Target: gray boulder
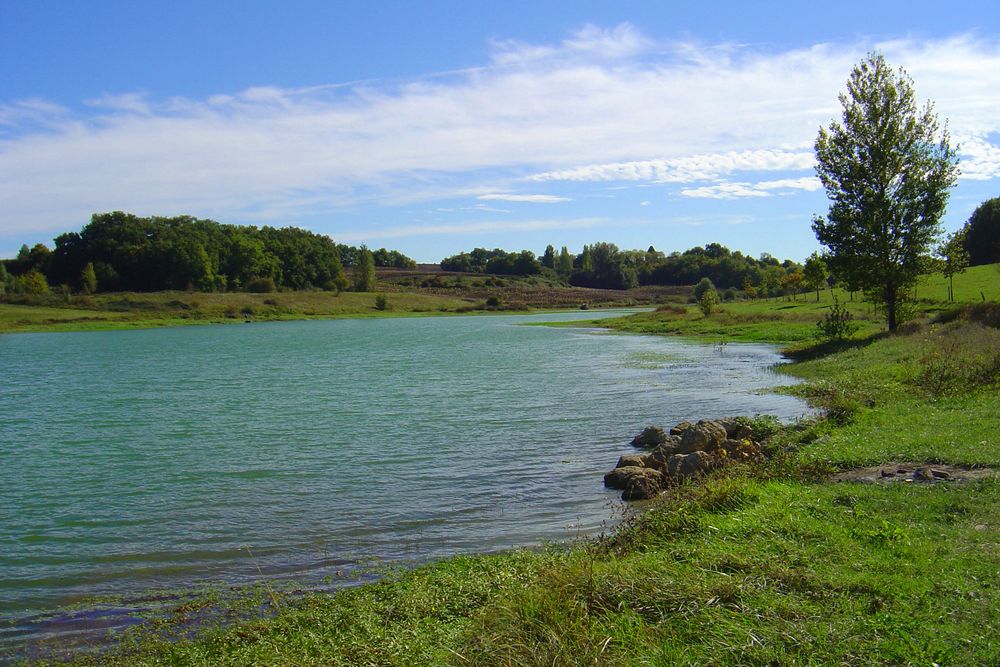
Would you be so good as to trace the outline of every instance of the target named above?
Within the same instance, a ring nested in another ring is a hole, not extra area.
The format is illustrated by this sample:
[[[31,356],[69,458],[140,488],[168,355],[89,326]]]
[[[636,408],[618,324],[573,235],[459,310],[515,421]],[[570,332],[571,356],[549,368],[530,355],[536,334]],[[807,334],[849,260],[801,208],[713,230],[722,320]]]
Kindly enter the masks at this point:
[[[669,434],[678,436],[682,435],[685,431],[693,426],[692,422],[687,421],[683,421],[678,424],[670,429]]]
[[[713,452],[727,439],[726,429],[716,421],[708,420],[700,420],[697,424],[685,430],[681,436],[679,453],[689,453],[697,451]]]
[[[609,488],[616,489],[624,489],[629,478],[636,475],[642,475],[644,470],[650,469],[634,466],[628,466],[613,469],[604,475],[604,485]],[[650,470],[654,473],[658,475],[659,472]]]
[[[706,452],[700,450],[685,454],[677,454],[672,457],[668,464],[668,472],[669,476],[679,480],[692,475],[704,473],[711,469],[714,462],[712,456]]]
[[[645,460],[645,466],[662,470],[665,470],[670,457],[677,453],[680,445],[680,437],[676,436],[670,436],[665,442],[657,446],[646,455]]]
[[[645,467],[646,459],[648,457],[641,455],[622,455],[620,458],[615,468],[632,467]]]
[[[663,476],[658,472],[648,468],[643,468],[641,474],[636,474],[629,477],[626,482],[621,498],[626,501],[648,500],[657,496],[663,489]]]
[[[631,445],[638,448],[651,449],[662,443],[666,440],[667,436],[663,429],[657,426],[649,425],[638,435],[631,441]]]

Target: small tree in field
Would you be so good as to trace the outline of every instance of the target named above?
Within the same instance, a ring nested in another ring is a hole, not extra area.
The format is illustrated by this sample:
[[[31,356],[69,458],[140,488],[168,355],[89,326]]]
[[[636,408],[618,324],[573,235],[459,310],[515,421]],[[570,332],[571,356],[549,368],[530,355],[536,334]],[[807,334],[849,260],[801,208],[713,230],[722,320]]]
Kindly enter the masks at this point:
[[[953,277],[957,273],[963,273],[968,267],[970,263],[970,257],[965,248],[965,230],[963,229],[948,236],[943,244],[937,249],[935,254],[941,259],[940,265],[942,274],[948,279],[948,300],[954,303]]]
[[[827,217],[814,217],[813,228],[820,243],[829,248],[831,268],[840,276],[856,276],[864,289],[884,305],[890,331],[897,329],[897,306],[927,266],[924,260],[939,231],[939,221],[958,173],[957,158],[950,144],[947,129],[942,130],[929,102],[921,111],[916,106],[912,80],[902,69],[895,73],[881,55],[870,54],[852,70],[846,92],[839,95],[844,118],[820,130],[815,145],[817,172],[831,202]]]
[[[360,292],[371,292],[375,289],[376,280],[373,254],[363,245],[358,254],[357,261],[354,271],[354,290]]]
[[[816,290],[816,301],[819,301],[820,290],[826,286],[829,273],[825,262],[818,252],[813,252],[806,261],[804,267],[804,283],[811,289]]]
[[[88,294],[92,294],[96,293],[98,284],[96,275],[93,264],[92,262],[88,262],[82,271],[80,279],[83,293]]]

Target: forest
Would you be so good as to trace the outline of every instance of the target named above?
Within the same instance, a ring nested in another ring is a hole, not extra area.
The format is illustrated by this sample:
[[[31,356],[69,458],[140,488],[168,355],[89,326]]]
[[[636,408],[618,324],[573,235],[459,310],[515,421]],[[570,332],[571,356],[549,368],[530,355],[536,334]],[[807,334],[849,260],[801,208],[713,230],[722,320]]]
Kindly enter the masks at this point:
[[[95,214],[82,231],[65,233],[54,238],[54,250],[40,243],[31,248],[23,246],[15,259],[0,262],[0,270],[9,275],[10,291],[36,292],[47,291],[49,285],[64,285],[76,292],[127,291],[147,292],[165,290],[234,291],[273,291],[277,289],[321,289],[339,292],[349,285],[343,268],[358,264],[365,252],[371,255],[374,266],[416,267],[413,260],[396,251],[381,249],[375,251],[334,243],[329,237],[294,227],[279,228],[229,225],[188,216],[170,217],[142,217],[122,212]]]

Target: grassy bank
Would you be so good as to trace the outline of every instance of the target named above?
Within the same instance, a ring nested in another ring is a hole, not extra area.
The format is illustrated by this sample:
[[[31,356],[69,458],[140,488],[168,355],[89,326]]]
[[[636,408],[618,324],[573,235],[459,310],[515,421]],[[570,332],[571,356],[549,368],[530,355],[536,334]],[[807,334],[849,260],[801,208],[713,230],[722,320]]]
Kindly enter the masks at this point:
[[[409,271],[383,272],[375,293],[305,291],[291,291],[262,294],[246,293],[157,292],[149,293],[103,293],[92,295],[11,295],[6,302],[0,302],[0,332],[74,331],[157,327],[234,322],[353,317],[369,317],[488,312],[587,307],[604,308],[650,304],[669,298],[683,299],[689,288],[647,288],[625,291],[573,288],[554,285],[532,278],[475,278],[434,275],[429,278]],[[375,301],[380,294],[385,297],[385,309],[379,309]]]
[[[767,342],[785,345],[808,346],[816,339],[816,325],[828,312],[835,299],[851,313],[857,326],[856,339],[863,340],[885,329],[884,318],[875,305],[861,300],[862,296],[837,289],[774,299],[727,302],[719,305],[715,312],[706,317],[696,305],[671,303],[662,307],[655,312],[639,314],[610,323],[600,323],[621,331],[649,334],[671,334],[705,338],[715,341],[736,341]],[[984,300],[1000,300],[1000,264],[973,267],[953,279],[956,303],[975,303]],[[913,291],[912,318],[931,317],[955,307],[947,299],[947,281],[942,275],[931,275],[923,278]]]

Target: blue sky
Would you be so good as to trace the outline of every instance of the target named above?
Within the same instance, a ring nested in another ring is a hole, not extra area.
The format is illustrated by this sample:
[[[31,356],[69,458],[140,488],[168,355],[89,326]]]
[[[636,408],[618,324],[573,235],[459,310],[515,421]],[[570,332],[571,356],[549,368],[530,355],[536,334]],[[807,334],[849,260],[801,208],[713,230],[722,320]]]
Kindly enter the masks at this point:
[[[0,0],[0,257],[85,225],[94,211],[124,210],[143,215],[194,215],[229,223],[305,227],[348,243],[398,249],[423,262],[479,246],[540,251],[549,243],[576,251],[585,243],[608,240],[626,248],[654,246],[667,252],[715,241],[745,252],[802,259],[818,247],[810,228],[811,217],[826,210],[825,196],[813,174],[812,144],[820,126],[839,116],[838,96],[854,63],[874,48],[912,75],[919,99],[932,99],[960,147],[962,174],[944,221],[948,231],[960,226],[979,202],[1000,195],[1000,8],[985,2],[786,3],[548,2],[144,2]]]

